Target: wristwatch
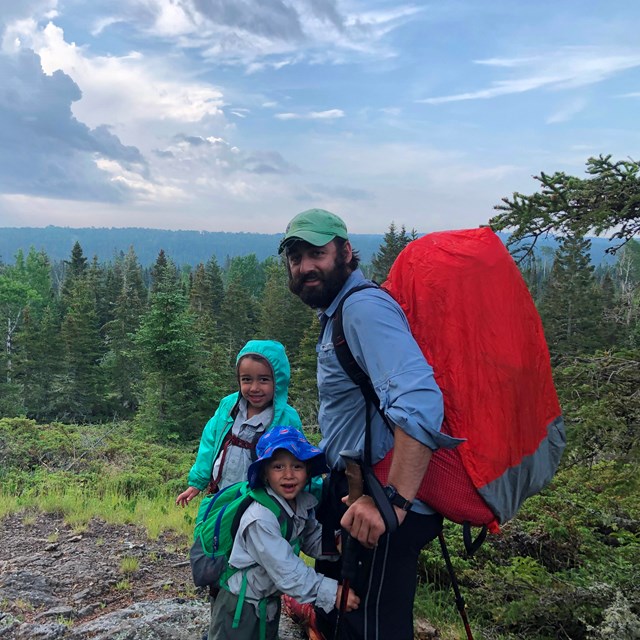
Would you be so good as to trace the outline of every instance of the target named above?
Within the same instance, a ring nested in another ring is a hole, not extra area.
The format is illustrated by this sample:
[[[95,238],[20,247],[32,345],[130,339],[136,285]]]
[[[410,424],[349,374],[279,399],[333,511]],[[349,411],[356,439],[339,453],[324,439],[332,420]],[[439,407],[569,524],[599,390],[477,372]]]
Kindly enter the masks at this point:
[[[411,508],[413,503],[402,496],[398,492],[396,488],[392,485],[388,485],[384,487],[384,491],[387,497],[392,505],[397,507],[404,511],[409,511]]]

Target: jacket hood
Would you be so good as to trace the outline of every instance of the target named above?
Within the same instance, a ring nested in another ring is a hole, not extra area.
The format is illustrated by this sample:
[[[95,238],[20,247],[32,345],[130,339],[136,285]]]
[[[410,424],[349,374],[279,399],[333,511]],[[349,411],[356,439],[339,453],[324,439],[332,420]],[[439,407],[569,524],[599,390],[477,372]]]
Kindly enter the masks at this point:
[[[244,356],[251,354],[262,356],[269,362],[274,374],[274,414],[277,415],[283,410],[287,403],[290,378],[290,364],[283,345],[279,342],[271,340],[250,340],[240,351],[236,359],[236,369],[240,359]]]

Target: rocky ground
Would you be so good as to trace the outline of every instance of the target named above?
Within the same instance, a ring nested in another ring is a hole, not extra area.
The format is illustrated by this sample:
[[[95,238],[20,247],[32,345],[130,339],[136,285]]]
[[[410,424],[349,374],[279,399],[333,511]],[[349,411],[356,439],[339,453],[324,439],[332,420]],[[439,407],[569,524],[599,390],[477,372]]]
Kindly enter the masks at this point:
[[[23,512],[0,519],[0,639],[38,639],[45,640],[90,638],[100,640],[200,640],[208,625],[209,605],[206,591],[193,588],[187,556],[186,542],[167,533],[156,540],[148,540],[143,530],[131,525],[111,525],[94,519],[86,526],[75,529],[65,524],[61,516],[34,512]],[[281,627],[281,640],[292,640],[306,637],[299,628],[283,615]]]

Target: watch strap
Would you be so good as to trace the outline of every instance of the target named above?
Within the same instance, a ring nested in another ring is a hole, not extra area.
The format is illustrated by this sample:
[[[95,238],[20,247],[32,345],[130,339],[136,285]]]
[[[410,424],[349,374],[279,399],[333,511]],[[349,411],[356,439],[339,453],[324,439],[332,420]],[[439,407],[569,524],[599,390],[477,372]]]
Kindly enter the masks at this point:
[[[396,489],[393,485],[387,485],[384,489],[387,497],[392,505],[397,507],[404,511],[409,511],[411,508],[413,503],[402,496]]]

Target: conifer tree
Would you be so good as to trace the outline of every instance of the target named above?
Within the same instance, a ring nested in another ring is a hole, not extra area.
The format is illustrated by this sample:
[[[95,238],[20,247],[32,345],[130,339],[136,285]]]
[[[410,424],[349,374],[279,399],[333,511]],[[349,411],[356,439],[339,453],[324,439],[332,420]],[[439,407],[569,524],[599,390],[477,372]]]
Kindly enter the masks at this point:
[[[102,342],[100,334],[95,292],[86,274],[80,274],[67,284],[65,296],[66,302],[61,331],[61,337],[65,370],[59,377],[56,387],[58,394],[58,412],[61,417],[76,420],[88,420],[101,414],[102,408],[102,377],[99,365],[102,352]]]
[[[202,341],[202,346],[208,354],[215,350],[219,339],[218,322],[217,315],[214,311],[216,300],[216,295],[213,288],[213,283],[204,264],[200,263],[196,268],[191,277],[191,283],[189,291],[189,307],[195,319],[195,328]]]
[[[618,244],[607,250],[612,253],[640,233],[640,163],[632,160],[612,161],[610,155],[588,158],[586,173],[590,176],[584,179],[558,172],[551,174],[541,173],[533,178],[540,183],[540,191],[531,195],[514,192],[512,198],[504,197],[500,205],[494,207],[498,213],[490,221],[493,230],[511,230],[508,245],[519,256],[532,251],[539,239],[550,233],[554,234],[583,236],[589,232],[598,235],[609,231],[613,239],[619,240]]]
[[[31,247],[25,262],[25,275],[30,286],[37,294],[37,299],[41,301],[41,308],[43,309],[48,305],[52,298],[53,292],[52,288],[51,265],[48,257],[44,251],[37,252],[35,248]]]
[[[192,311],[197,315],[211,315],[213,307],[212,299],[213,295],[211,283],[207,276],[204,264],[200,263],[196,267],[190,279],[189,304]]]
[[[290,390],[289,394],[290,402],[299,413],[306,432],[318,433],[317,415],[319,407],[316,371],[316,346],[320,327],[317,317],[312,316],[307,324],[297,352],[293,358],[291,364],[292,369]]]
[[[577,234],[569,234],[561,240],[547,286],[539,308],[552,358],[556,361],[559,357],[591,352],[600,346],[600,326],[603,316],[602,298],[593,273],[594,268],[590,263],[590,241]]]
[[[223,282],[222,271],[215,256],[212,256],[206,264],[205,269],[206,276],[211,292],[211,296],[212,311],[215,317],[219,314],[223,299],[224,299],[224,286]]]
[[[199,347],[194,319],[188,308],[188,301],[178,277],[176,267],[161,253],[153,268],[154,280],[149,309],[144,316],[135,339],[139,348],[144,374],[139,418],[161,435],[175,434],[186,439],[193,437],[201,431],[204,418],[208,415],[210,405],[204,388],[201,366],[204,356]]]
[[[37,312],[29,307],[25,310],[24,321],[19,334],[19,351],[16,370],[16,378],[21,387],[23,404],[27,415],[35,420],[51,420],[60,417],[58,412],[60,407],[59,388],[62,373],[65,369],[64,354],[60,337],[61,321],[59,306],[53,299],[41,310]]]
[[[273,261],[265,267],[267,278],[264,293],[260,301],[258,332],[258,337],[280,341],[284,345],[290,360],[296,356],[306,328],[315,316],[314,311],[307,306],[296,296],[292,295],[288,288],[288,275],[283,261]]]
[[[108,321],[104,328],[106,346],[108,350],[102,361],[102,366],[108,381],[108,406],[114,413],[127,415],[131,414],[138,406],[137,389],[140,383],[139,374],[141,368],[134,338],[146,306],[146,290],[143,284],[142,273],[132,246],[124,259],[119,261],[119,268],[113,279],[113,283],[119,282],[120,289],[115,300],[112,320]]]
[[[227,272],[227,284],[228,286],[234,281],[241,284],[250,294],[256,301],[260,298],[264,289],[266,279],[263,267],[257,259],[256,255],[254,253],[244,256],[238,256],[231,259]]]
[[[84,276],[87,268],[87,259],[84,255],[80,244],[77,240],[72,249],[70,261],[64,261],[64,277],[61,292],[63,302],[66,303],[66,299],[71,295],[71,290],[76,280]]]
[[[221,308],[220,315],[220,341],[226,352],[228,366],[234,366],[236,356],[241,347],[250,339],[256,336],[257,326],[258,308],[251,294],[240,279],[237,277],[229,282]]]
[[[397,256],[410,241],[417,238],[417,234],[415,230],[408,234],[403,224],[399,233],[393,221],[389,224],[389,230],[385,234],[381,245],[378,252],[372,257],[373,278],[376,282],[383,283],[386,279],[390,269]]]

